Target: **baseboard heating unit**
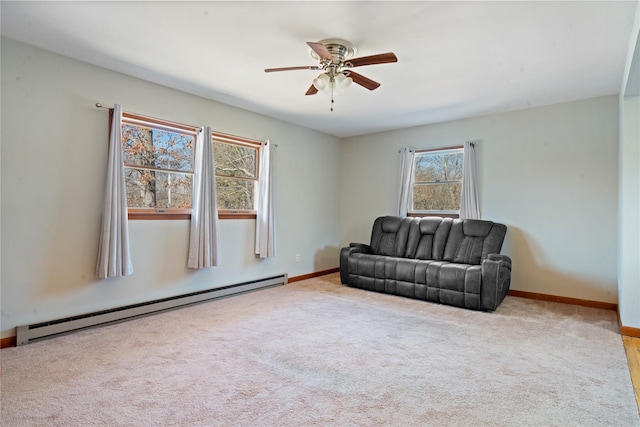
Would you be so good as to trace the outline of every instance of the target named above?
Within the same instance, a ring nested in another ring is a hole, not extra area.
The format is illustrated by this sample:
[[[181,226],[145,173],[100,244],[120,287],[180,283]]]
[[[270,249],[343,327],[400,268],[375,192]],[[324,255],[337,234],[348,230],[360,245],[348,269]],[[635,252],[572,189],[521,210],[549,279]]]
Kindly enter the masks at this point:
[[[226,286],[147,302],[60,319],[17,327],[16,345],[19,346],[75,332],[84,329],[108,325],[196,304],[220,298],[286,284],[289,277],[285,274],[264,279]]]

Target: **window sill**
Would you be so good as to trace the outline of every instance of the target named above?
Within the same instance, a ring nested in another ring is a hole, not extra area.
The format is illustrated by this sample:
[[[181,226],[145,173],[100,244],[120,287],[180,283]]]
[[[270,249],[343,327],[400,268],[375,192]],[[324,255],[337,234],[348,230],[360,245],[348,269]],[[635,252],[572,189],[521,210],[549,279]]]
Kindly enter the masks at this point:
[[[411,212],[406,215],[409,217],[418,217],[416,218],[425,217],[439,217],[452,218],[456,219],[459,218],[459,214],[455,213],[419,213]]]
[[[242,210],[218,210],[218,215],[219,219],[256,219],[257,216],[256,211]]]
[[[128,220],[191,220],[191,214],[190,210],[174,210],[170,211],[142,210],[128,211]],[[220,210],[218,212],[218,219],[224,220],[256,219],[256,211],[242,211]]]
[[[191,209],[185,209],[160,210],[150,209],[130,209],[128,212],[128,219],[131,220],[189,220],[191,217]]]

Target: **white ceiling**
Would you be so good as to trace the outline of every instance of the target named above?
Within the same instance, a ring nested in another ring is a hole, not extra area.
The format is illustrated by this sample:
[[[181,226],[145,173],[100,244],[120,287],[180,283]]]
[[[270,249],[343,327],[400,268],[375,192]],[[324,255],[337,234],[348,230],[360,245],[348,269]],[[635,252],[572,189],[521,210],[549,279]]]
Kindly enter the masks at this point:
[[[221,2],[121,1],[102,2],[76,1],[16,2],[1,0],[1,31],[3,36],[93,64],[340,137],[343,137],[619,93],[637,3],[633,1],[515,1],[495,2],[421,1],[399,2],[359,1]],[[373,92],[356,85],[335,96],[334,112],[329,112],[330,100],[327,94],[304,95],[318,71],[292,71],[266,74],[264,68],[315,65],[305,42],[338,37],[356,44],[358,57],[393,51],[399,62],[357,68],[358,72],[382,84]]]

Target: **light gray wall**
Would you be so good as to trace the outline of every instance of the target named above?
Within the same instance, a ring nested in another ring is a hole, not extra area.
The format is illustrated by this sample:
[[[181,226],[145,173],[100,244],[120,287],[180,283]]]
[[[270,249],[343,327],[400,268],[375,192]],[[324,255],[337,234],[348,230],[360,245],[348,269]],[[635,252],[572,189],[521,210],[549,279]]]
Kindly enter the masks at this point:
[[[13,335],[15,326],[200,290],[282,273],[293,276],[336,267],[339,247],[352,241],[368,241],[374,217],[395,212],[398,149],[407,145],[422,148],[459,144],[466,140],[478,140],[478,167],[482,216],[510,226],[503,251],[514,258],[513,289],[610,302],[617,302],[616,236],[618,203],[618,99],[614,96],[356,137],[341,141],[333,137],[52,54],[2,38],[1,232],[2,337]],[[278,226],[278,258],[259,261],[253,256],[253,220],[221,221],[222,266],[199,273],[186,269],[189,221],[130,221],[134,276],[97,282],[94,273],[106,161],[107,113],[94,107],[95,102],[123,104],[125,110],[196,125],[210,124],[215,130],[257,139],[270,139],[279,146],[275,152]]]
[[[3,337],[14,335],[14,326],[53,319],[257,279],[283,273],[294,276],[338,267],[340,169],[341,144],[337,138],[86,64],[2,38],[1,53],[2,127],[1,188],[2,192],[1,261],[2,308],[1,327]],[[186,268],[189,228],[189,221],[130,221],[130,237],[135,275],[124,278],[99,281],[94,278],[107,155],[108,111],[94,107],[95,102],[111,105],[116,102],[123,105],[124,110],[198,126],[208,124],[218,131],[261,140],[268,138],[279,147],[274,150],[277,227],[277,258],[260,260],[253,255],[255,220],[220,220],[221,266],[195,272]]]
[[[619,306],[621,325],[640,329],[640,94],[638,90],[640,79],[640,2],[637,3],[634,25],[630,41],[625,72],[621,88],[620,103],[619,212],[619,257],[618,266]]]
[[[424,148],[458,145],[467,140],[476,140],[481,218],[506,224],[509,228],[503,251],[513,258],[512,289],[606,302],[617,302],[617,178],[618,100],[615,96],[575,102],[355,137],[343,140],[341,213],[342,245],[352,242],[368,242],[373,221],[377,216],[395,214],[399,148],[409,146]]]

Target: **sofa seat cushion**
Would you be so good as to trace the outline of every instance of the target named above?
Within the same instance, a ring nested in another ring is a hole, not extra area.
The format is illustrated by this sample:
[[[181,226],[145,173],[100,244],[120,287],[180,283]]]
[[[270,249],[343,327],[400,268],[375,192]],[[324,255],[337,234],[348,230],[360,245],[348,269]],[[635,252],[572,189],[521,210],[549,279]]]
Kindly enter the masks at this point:
[[[450,263],[446,263],[440,267],[435,280],[439,287],[449,289],[455,291],[468,293],[479,294],[481,285],[481,266],[477,265]]]
[[[363,289],[381,292],[385,292],[385,284],[384,275],[386,262],[390,257],[380,255],[361,253],[354,253],[349,256],[348,273],[348,281],[350,285]]]
[[[402,296],[464,307],[478,309],[480,304],[480,294],[482,279],[481,265],[460,264],[442,261],[407,259],[403,258],[358,253],[351,255],[349,262],[349,284],[359,288]]]
[[[349,256],[349,274],[368,277],[384,277],[385,267],[386,262],[390,257],[380,255],[361,253],[356,253]]]

